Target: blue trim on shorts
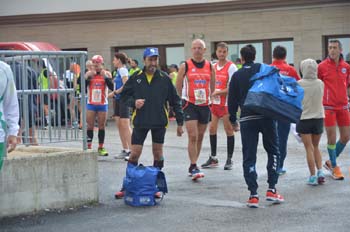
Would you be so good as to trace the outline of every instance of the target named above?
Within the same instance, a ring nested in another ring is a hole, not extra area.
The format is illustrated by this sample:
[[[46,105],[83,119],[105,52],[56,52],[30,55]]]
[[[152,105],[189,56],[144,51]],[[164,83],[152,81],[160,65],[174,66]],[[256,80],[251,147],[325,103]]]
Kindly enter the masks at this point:
[[[107,112],[108,110],[108,105],[99,105],[87,104],[87,110],[98,112]]]

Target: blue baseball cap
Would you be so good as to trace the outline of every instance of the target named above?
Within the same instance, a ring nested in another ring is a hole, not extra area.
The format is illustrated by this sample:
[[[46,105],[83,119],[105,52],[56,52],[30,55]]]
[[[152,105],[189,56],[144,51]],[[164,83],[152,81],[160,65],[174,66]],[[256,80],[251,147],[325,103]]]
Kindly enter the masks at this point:
[[[145,48],[143,56],[144,58],[147,57],[155,56],[159,56],[158,49],[159,48],[150,47],[146,47],[148,48]]]

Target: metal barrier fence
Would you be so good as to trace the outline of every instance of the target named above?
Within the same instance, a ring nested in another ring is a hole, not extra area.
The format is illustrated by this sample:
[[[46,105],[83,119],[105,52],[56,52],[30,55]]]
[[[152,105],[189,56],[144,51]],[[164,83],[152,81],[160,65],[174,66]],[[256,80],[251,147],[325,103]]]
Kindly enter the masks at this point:
[[[87,149],[86,128],[86,97],[84,73],[85,73],[85,63],[87,59],[87,53],[78,51],[41,52],[23,51],[0,51],[0,59],[10,65],[13,72],[16,85],[20,109],[20,129],[19,137],[24,145],[30,145],[76,141],[82,141],[82,146],[85,151]]]

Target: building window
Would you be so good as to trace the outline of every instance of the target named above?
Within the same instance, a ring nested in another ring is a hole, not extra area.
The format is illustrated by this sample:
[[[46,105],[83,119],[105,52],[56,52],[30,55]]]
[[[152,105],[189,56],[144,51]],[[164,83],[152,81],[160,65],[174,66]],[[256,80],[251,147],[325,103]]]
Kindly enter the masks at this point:
[[[240,58],[240,49],[246,45],[250,44],[254,46],[256,50],[256,57],[255,62],[260,63],[264,62],[268,64],[272,63],[272,57],[273,49],[278,45],[284,46],[287,50],[287,56],[286,61],[290,64],[294,64],[294,43],[292,38],[288,38],[286,39],[269,39],[254,41],[240,41],[236,42],[232,41],[227,42],[229,49],[228,53],[229,53],[228,57],[231,61],[235,62],[237,58]],[[212,52],[215,53],[216,46],[214,46]],[[213,44],[216,45],[218,42]]]
[[[122,52],[126,53],[128,57],[134,59],[138,60],[140,69],[141,68],[143,68],[143,52],[146,47],[156,47],[158,48],[160,57],[159,58],[159,63],[160,67],[163,71],[167,71],[167,67],[172,64],[176,64],[179,65],[185,59],[184,50],[184,45],[182,44],[175,44],[173,45],[149,45],[133,47],[118,47],[114,48],[115,53],[116,52]]]
[[[237,43],[229,43],[228,46],[228,57],[231,61],[235,62],[237,58],[240,58],[240,49],[249,44],[253,45],[255,47],[256,51],[256,57],[255,62],[262,63],[263,61],[263,43],[261,42],[251,42],[253,43],[245,42],[241,42]]]
[[[333,36],[326,36],[325,38],[325,42],[324,46],[325,50],[325,57],[328,56],[328,41],[331,40],[338,40],[341,42],[343,51],[342,52],[345,61],[346,60],[349,64],[350,62],[350,35],[335,35]]]
[[[179,66],[184,60],[185,58],[185,53],[183,45],[178,47],[166,47],[166,64],[168,67],[172,64],[175,64]]]

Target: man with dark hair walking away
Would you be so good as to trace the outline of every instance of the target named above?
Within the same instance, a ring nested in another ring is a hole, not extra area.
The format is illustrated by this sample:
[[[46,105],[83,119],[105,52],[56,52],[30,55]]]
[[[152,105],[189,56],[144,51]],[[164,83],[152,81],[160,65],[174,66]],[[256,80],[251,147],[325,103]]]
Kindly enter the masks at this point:
[[[234,128],[238,127],[236,115],[239,106],[241,108],[240,127],[242,144],[244,177],[247,185],[250,192],[250,196],[247,202],[247,206],[253,208],[259,207],[259,202],[256,166],[258,138],[259,140],[259,133],[262,133],[263,137],[263,144],[268,156],[267,168],[268,178],[267,182],[269,186],[266,195],[266,200],[276,203],[284,202],[284,198],[278,194],[275,186],[278,180],[278,175],[276,171],[276,162],[279,155],[278,148],[277,129],[275,120],[257,114],[244,108],[244,104],[248,91],[252,84],[250,80],[260,70],[261,64],[257,63],[254,63],[256,52],[255,47],[251,45],[247,45],[240,50],[241,58],[243,63],[243,67],[234,73],[229,86],[228,107],[230,115],[230,120]]]
[[[280,157],[277,164],[277,172],[280,176],[286,173],[286,170],[283,168],[285,159],[287,154],[287,146],[288,138],[290,130],[291,123],[283,121],[278,120],[277,123],[277,128],[279,143],[279,147]],[[273,51],[273,59],[274,59],[271,65],[274,66],[280,70],[280,74],[294,78],[297,82],[300,78],[297,73],[294,67],[288,64],[287,64],[286,60],[287,52],[286,48],[282,46],[276,46]]]

